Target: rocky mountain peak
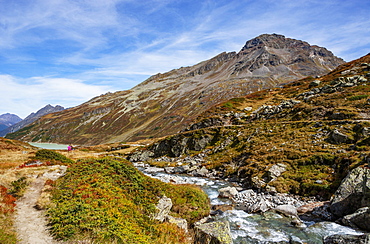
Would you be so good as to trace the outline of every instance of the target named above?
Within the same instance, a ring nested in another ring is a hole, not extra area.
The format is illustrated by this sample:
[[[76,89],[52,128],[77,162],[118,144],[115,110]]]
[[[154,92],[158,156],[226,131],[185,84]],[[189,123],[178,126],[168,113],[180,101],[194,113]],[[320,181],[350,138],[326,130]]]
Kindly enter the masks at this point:
[[[282,35],[274,34],[263,34],[246,42],[244,46],[238,54],[239,60],[234,70],[234,73],[239,73],[242,71],[260,74],[273,73],[285,73],[278,66],[290,67],[295,70],[299,70],[300,73],[306,76],[311,76],[315,73],[320,73],[326,71],[332,70],[340,64],[344,63],[343,59],[334,56],[332,52],[323,47],[312,45],[304,41],[288,38]],[[314,71],[312,70],[313,64],[317,64]],[[276,68],[280,71],[275,71]]]
[[[243,47],[241,51],[244,51],[248,49],[255,48],[260,48],[264,46],[274,46],[275,48],[279,48],[278,43],[285,42],[286,40],[285,36],[276,34],[263,34],[250,40],[246,42],[245,46]]]
[[[0,131],[1,131],[17,123],[22,120],[20,117],[14,114],[7,113],[5,114],[0,115]]]
[[[276,86],[309,76],[319,76],[325,74],[345,62],[324,48],[312,46],[305,42],[284,37],[283,35],[271,34],[265,34],[248,41],[240,52],[224,52],[210,59],[191,66],[172,70],[168,72],[155,75],[129,90],[117,92],[96,97],[85,103],[70,109],[54,114],[43,117],[29,127],[27,131],[22,131],[17,134],[6,136],[26,140],[48,140],[61,143],[69,143],[72,139],[75,143],[86,144],[97,144],[101,143],[144,139],[172,134],[184,129],[200,114],[216,104],[229,99]]]
[[[18,122],[22,120],[20,117],[14,114],[7,113],[5,114],[0,115],[0,123],[7,124],[9,126]]]
[[[64,110],[64,107],[57,105],[55,107],[49,104],[44,107],[40,109],[35,113],[32,113],[27,116],[24,120],[19,119],[16,123],[14,123],[10,126],[1,130],[0,131],[0,136],[5,136],[6,134],[14,132],[19,130],[32,123],[42,116],[52,113],[57,112]]]
[[[50,113],[57,112],[64,110],[64,107],[60,106],[61,105],[56,105],[55,107],[49,104],[44,107],[40,109],[35,113],[32,113],[25,118],[25,120],[35,118],[35,117],[37,118]]]

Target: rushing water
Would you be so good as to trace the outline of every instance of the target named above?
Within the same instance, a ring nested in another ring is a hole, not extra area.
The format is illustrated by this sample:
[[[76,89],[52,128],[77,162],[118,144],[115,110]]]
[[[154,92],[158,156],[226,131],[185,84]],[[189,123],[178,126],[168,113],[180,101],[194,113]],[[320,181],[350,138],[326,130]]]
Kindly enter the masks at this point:
[[[342,226],[332,222],[304,222],[307,227],[295,227],[291,225],[291,219],[272,212],[267,212],[263,214],[249,214],[241,210],[230,210],[217,217],[220,220],[227,220],[230,224],[232,237],[235,244],[241,244],[254,243],[258,244],[273,243],[303,243],[316,244],[323,243],[323,237],[336,234],[348,234],[359,235],[364,233],[355,230],[348,227]],[[218,198],[218,189],[229,186],[229,182],[205,178],[182,175],[174,175],[166,174],[163,169],[148,167],[150,168],[141,167],[144,165],[137,165],[139,169],[149,176],[159,179],[165,182],[173,182],[179,184],[189,183],[199,185],[209,196],[212,205],[221,204],[227,204],[232,203],[227,199],[222,199]]]
[[[56,150],[67,150],[68,146],[68,145],[52,143],[41,143],[29,142],[30,145],[41,148],[45,149]]]

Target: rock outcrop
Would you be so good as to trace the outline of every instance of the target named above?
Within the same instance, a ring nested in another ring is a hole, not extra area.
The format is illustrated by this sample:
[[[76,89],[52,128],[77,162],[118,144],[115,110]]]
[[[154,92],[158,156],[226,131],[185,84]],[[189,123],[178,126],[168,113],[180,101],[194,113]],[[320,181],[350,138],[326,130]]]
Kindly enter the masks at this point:
[[[354,228],[359,228],[363,230],[370,231],[370,208],[368,207],[364,207],[359,209],[354,213],[349,215],[344,216],[343,220],[342,218],[342,223],[346,225],[350,226]]]
[[[152,218],[161,222],[166,222],[170,223],[175,224],[186,232],[188,232],[188,225],[186,220],[181,218],[177,218],[170,215],[169,215],[173,204],[171,199],[165,196],[163,196],[159,201],[157,205],[156,206],[156,212],[152,217]]]
[[[157,205],[156,206],[157,211],[153,217],[153,218],[162,222],[166,220],[166,219],[169,214],[172,207],[172,200],[169,198],[165,196],[163,196],[159,201]]]
[[[333,144],[350,143],[351,141],[348,135],[345,134],[337,130],[333,130],[329,135],[327,139],[327,141],[333,143]]]
[[[360,208],[370,206],[370,169],[363,167],[359,167],[352,170],[346,177],[342,182],[340,186],[336,192],[331,202],[330,208],[332,213],[338,217],[342,217],[353,213]]]
[[[195,223],[194,227],[195,231],[195,238],[194,243],[197,244],[229,244],[233,243],[230,230],[230,226],[228,222],[222,221],[217,221],[207,222],[201,221],[196,223]]]
[[[370,244],[370,236],[369,234],[359,235],[349,235],[338,234],[334,235],[328,236],[324,238],[324,244],[350,244],[348,243],[355,244]]]

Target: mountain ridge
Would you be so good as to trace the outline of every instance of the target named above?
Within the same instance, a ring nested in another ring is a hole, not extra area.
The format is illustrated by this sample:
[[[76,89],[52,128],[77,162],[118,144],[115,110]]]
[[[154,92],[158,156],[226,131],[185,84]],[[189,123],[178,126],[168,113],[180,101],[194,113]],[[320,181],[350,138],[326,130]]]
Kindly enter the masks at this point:
[[[17,123],[22,120],[18,115],[7,113],[0,115],[0,131],[1,131]]]
[[[288,38],[275,34],[264,34],[247,42],[240,52],[221,53],[210,59],[191,66],[172,70],[163,74],[159,73],[151,77],[129,90],[106,94],[94,98],[87,102],[56,115],[46,116],[40,119],[37,124],[33,123],[27,130],[22,130],[22,133],[10,135],[14,138],[31,141],[46,141],[63,143],[96,144],[135,140],[163,136],[175,133],[187,127],[189,123],[201,113],[219,102],[260,90],[273,87],[310,75],[315,76],[325,74],[345,61],[334,56],[331,52],[324,48],[312,46],[305,42]]]
[[[53,106],[49,104],[44,107],[40,109],[35,113],[33,112],[30,114],[24,119],[10,126],[5,129],[0,131],[0,136],[5,136],[6,134],[15,132],[23,128],[37,120],[39,118],[50,113],[58,112],[64,110],[64,107],[63,107],[59,105]]]

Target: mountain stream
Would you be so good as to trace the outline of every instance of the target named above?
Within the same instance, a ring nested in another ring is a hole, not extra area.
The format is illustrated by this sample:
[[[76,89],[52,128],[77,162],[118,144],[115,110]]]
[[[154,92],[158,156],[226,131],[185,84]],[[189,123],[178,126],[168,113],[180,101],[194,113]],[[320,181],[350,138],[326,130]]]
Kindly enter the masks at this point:
[[[273,212],[266,212],[262,214],[249,214],[242,210],[229,210],[215,217],[220,220],[227,220],[230,224],[231,232],[234,244],[240,244],[253,243],[257,244],[268,243],[303,243],[316,244],[323,243],[323,237],[336,234],[345,234],[360,235],[364,233],[332,222],[312,222],[304,221],[305,227],[294,227],[291,223],[291,219]],[[218,189],[232,185],[227,182],[219,180],[183,175],[168,174],[161,168],[149,167],[143,164],[136,164],[137,168],[147,175],[165,182],[171,182],[177,184],[192,184],[199,185],[209,196],[212,205],[225,204],[232,204],[231,200],[222,198],[218,198]]]

